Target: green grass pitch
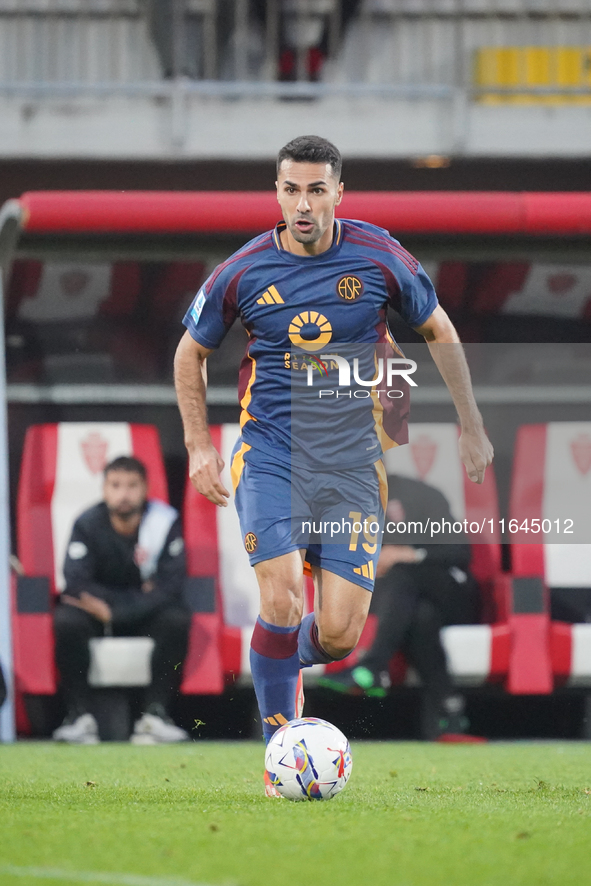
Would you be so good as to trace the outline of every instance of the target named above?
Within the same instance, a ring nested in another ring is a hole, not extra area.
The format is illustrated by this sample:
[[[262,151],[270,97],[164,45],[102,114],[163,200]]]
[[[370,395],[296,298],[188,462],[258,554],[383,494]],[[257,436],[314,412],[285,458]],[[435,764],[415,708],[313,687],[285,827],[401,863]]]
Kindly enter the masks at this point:
[[[0,747],[0,883],[5,886],[46,883],[95,882],[127,886],[202,886],[258,886],[274,882],[317,886],[537,886],[591,883],[591,745],[580,743],[509,743],[472,746],[358,742],[353,744],[354,771],[344,792],[329,803],[312,803],[265,799],[262,787],[262,743],[197,741],[183,746],[157,747],[105,744],[94,747],[71,747],[32,742]]]

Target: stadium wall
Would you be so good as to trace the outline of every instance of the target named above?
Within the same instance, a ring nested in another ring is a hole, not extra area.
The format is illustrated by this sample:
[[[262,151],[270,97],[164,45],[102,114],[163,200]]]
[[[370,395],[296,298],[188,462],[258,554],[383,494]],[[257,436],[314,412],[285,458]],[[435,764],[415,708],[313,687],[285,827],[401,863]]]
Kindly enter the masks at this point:
[[[139,0],[0,0],[0,157],[27,157],[192,159],[271,159],[277,146],[301,132],[317,131],[334,140],[348,157],[399,157],[441,154],[457,156],[586,157],[591,139],[589,72],[591,9],[587,0],[561,0],[553,3],[527,0],[437,0],[331,0],[321,3],[274,3],[267,0],[221,0],[217,3],[194,0],[175,4],[176,15],[154,16],[155,4]]]
[[[227,101],[184,93],[181,83],[179,94],[171,97],[113,96],[76,97],[0,96],[0,157],[134,158],[143,159],[215,158],[260,160],[272,158],[277,147],[303,132],[319,132],[339,145],[343,153],[351,157],[392,158],[431,154],[482,156],[542,157],[547,156],[586,157],[591,140],[591,118],[587,108],[574,105],[499,106],[425,98],[413,100],[370,97],[355,98],[334,96],[308,101],[275,101],[253,97]]]

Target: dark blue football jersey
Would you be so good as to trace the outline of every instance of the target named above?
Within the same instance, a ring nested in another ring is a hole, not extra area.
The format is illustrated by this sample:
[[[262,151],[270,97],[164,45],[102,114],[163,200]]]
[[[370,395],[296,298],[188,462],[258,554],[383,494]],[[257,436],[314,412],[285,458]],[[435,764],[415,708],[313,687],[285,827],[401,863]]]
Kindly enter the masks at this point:
[[[238,315],[250,337],[239,375],[243,451],[260,451],[291,465],[295,457],[320,468],[344,468],[373,463],[387,447],[407,442],[408,389],[401,401],[387,400],[373,389],[366,398],[318,397],[318,384],[336,391],[336,364],[331,362],[327,376],[314,375],[314,390],[305,387],[310,383],[310,365],[318,369],[317,355],[328,354],[339,346],[363,349],[366,354],[381,343],[392,343],[385,318],[388,304],[398,311],[412,328],[425,322],[438,304],[433,285],[417,260],[383,229],[361,221],[337,219],[331,248],[316,257],[301,256],[282,249],[279,235],[286,223],[280,222],[275,229],[253,239],[215,269],[196,296],[183,321],[191,336],[208,350],[217,348]],[[311,433],[302,433],[304,423]],[[371,373],[359,377],[373,379]]]

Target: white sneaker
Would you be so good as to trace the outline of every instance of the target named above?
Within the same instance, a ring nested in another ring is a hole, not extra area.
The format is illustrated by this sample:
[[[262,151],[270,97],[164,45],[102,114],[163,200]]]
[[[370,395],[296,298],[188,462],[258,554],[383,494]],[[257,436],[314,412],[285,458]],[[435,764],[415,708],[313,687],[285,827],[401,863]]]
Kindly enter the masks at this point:
[[[53,738],[55,741],[76,744],[94,745],[99,743],[98,725],[96,720],[93,715],[89,713],[85,713],[74,718],[67,718],[62,725],[53,732]]]
[[[189,734],[184,730],[174,724],[169,718],[149,713],[145,713],[135,724],[133,733],[130,740],[133,744],[142,745],[153,745],[163,743],[175,743],[189,740]]]

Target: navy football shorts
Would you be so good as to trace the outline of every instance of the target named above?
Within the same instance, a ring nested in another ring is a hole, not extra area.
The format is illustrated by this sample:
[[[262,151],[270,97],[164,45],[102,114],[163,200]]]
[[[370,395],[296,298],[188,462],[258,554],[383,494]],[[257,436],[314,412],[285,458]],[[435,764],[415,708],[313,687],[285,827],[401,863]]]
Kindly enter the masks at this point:
[[[323,568],[372,591],[380,549],[385,507],[387,500],[387,481],[383,463],[378,461],[372,465],[337,471],[309,471],[299,468],[290,468],[244,446],[239,439],[232,458],[232,476],[243,541],[252,565],[295,550],[306,549],[306,560],[310,565]]]

